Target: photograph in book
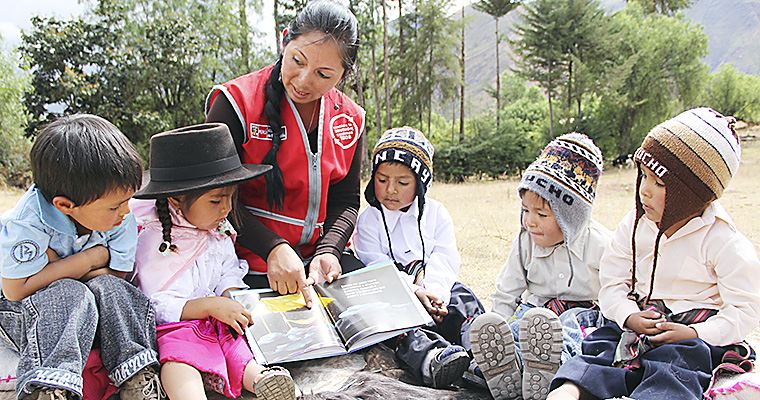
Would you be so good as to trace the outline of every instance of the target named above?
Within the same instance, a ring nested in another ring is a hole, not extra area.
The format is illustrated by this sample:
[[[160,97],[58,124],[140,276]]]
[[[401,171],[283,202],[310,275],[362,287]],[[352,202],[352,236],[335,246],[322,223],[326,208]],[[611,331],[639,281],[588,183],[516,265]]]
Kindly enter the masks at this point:
[[[316,300],[312,309],[306,309],[302,294],[282,295],[267,289],[240,290],[232,292],[232,296],[251,312],[254,322],[245,332],[256,359],[266,364],[280,363],[340,355],[351,352],[396,336],[406,331],[433,322],[393,264],[381,264],[345,274],[330,284],[318,284],[309,289]]]

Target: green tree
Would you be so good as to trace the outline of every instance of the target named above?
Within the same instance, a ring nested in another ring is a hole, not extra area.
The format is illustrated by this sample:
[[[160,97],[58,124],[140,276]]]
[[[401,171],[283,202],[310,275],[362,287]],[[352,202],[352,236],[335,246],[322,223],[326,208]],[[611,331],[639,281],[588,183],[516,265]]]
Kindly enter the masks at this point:
[[[516,71],[528,80],[537,82],[544,91],[548,100],[549,120],[549,136],[554,138],[554,123],[555,117],[553,102],[557,95],[561,85],[566,80],[567,62],[563,37],[566,33],[561,18],[561,11],[554,0],[537,0],[526,4],[522,23],[518,24],[515,29],[521,38],[511,43],[518,58],[516,62]]]
[[[496,54],[495,58],[496,70],[496,87],[495,91],[496,97],[496,128],[499,129],[500,121],[501,99],[500,75],[501,75],[500,65],[499,48],[502,38],[499,32],[499,20],[506,15],[515,9],[520,5],[521,1],[517,0],[481,0],[473,5],[474,8],[493,17],[495,22],[495,30],[496,44],[495,48]]]
[[[31,181],[31,177],[28,156],[31,144],[29,140],[24,134],[24,130],[28,121],[28,115],[23,102],[23,95],[29,85],[29,77],[27,73],[19,68],[15,52],[4,50],[6,44],[0,35],[0,175],[2,179],[0,185],[9,185],[22,187],[27,186]]]
[[[691,23],[681,16],[671,17],[655,14],[644,14],[641,9],[629,5],[624,12],[617,13],[613,18],[614,29],[626,40],[619,41],[614,51],[615,66],[608,75],[608,87],[601,92],[601,101],[597,116],[602,122],[599,126],[617,135],[617,147],[620,154],[631,152],[636,148],[646,133],[658,123],[670,117],[678,111],[696,104],[707,79],[707,67],[700,61],[707,53],[707,38],[700,27]]]
[[[636,4],[642,8],[646,13],[658,13],[671,16],[675,14],[678,11],[687,8],[692,4],[692,0],[627,0],[627,3],[632,4]]]
[[[706,88],[704,103],[724,114],[731,115],[743,120],[752,121],[760,121],[760,77],[740,73],[732,64],[723,64],[711,76]]]
[[[125,1],[101,0],[90,8],[84,17],[66,21],[37,18],[33,20],[33,29],[23,37],[22,52],[32,69],[32,89],[27,96],[27,107],[35,118],[28,131],[33,132],[37,125],[64,113],[87,112],[98,114],[112,121],[139,146],[146,147],[149,134],[203,121],[203,100],[213,83],[224,81],[262,65],[272,56],[252,44],[252,37],[257,33],[241,22],[249,8],[260,7],[260,3],[235,0],[205,2],[189,0],[154,1]]]

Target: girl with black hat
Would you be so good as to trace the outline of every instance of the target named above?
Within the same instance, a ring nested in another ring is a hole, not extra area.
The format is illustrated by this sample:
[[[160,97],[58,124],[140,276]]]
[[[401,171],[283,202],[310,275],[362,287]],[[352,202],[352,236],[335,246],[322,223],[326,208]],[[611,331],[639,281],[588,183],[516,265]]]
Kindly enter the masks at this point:
[[[336,88],[353,70],[358,49],[358,29],[356,17],[342,4],[329,0],[310,1],[282,33],[283,51],[274,64],[212,88],[206,102],[207,121],[224,122],[229,128],[243,162],[273,165],[265,180],[252,181],[241,185],[241,235],[236,247],[239,257],[247,260],[252,273],[245,280],[253,286],[269,286],[282,294],[296,293],[313,280],[332,280],[347,269],[342,253],[353,230],[359,207],[360,162],[363,155],[359,140],[364,128],[364,110]],[[309,264],[309,281],[306,280],[304,264]]]
[[[156,313],[159,358],[162,365],[161,380],[168,397],[176,399],[205,399],[204,385],[230,398],[240,397],[242,387],[263,399],[295,399],[294,383],[288,371],[279,367],[264,368],[256,362],[244,338],[244,330],[252,321],[250,313],[240,304],[228,297],[228,291],[247,287],[242,279],[248,269],[245,262],[239,262],[233,246],[236,233],[226,219],[233,207],[238,184],[263,174],[272,167],[252,164],[242,165],[227,127],[222,124],[207,124],[181,128],[151,137],[149,182],[134,197],[130,204],[139,228],[134,280],[150,299]]]

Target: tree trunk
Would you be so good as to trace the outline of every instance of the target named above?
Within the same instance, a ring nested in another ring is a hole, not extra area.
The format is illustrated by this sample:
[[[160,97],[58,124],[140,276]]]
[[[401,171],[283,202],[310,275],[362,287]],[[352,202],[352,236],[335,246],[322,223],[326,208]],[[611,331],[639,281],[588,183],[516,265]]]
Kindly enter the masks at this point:
[[[553,111],[552,96],[552,92],[548,90],[548,105],[549,109],[550,125],[550,138],[553,139],[554,137],[554,130]]]
[[[388,66],[388,21],[386,0],[379,0],[382,2],[383,18],[383,66],[384,76],[385,98],[385,113],[386,124],[385,128],[388,129],[391,127],[391,116],[390,93],[390,80]]]
[[[273,9],[273,13],[275,24],[274,23],[275,37],[277,54],[279,55],[281,52],[281,33],[278,28],[279,28],[279,0],[274,0]]]
[[[399,14],[398,22],[399,26],[399,53],[402,59],[405,52],[404,39],[404,30],[403,15],[404,17],[403,9],[403,5],[402,0],[398,0]]]
[[[378,86],[376,58],[376,41],[374,28],[376,27],[375,18],[375,5],[374,0],[372,0],[370,7],[370,17],[373,28],[371,35],[371,41],[370,45],[371,53],[371,69],[375,114],[375,128],[378,133],[378,138],[382,130],[382,125],[381,102]]]
[[[251,71],[250,64],[250,50],[248,34],[249,29],[249,25],[247,21],[246,8],[246,0],[239,0],[239,23],[242,28],[243,32],[243,36],[241,39],[241,52],[242,64],[246,72]]]
[[[499,28],[499,18],[495,16],[495,23],[496,45],[496,131],[499,132],[500,122],[500,112],[501,108],[500,93],[500,70],[499,47],[500,43]]]
[[[419,0],[414,0],[414,29],[413,33],[414,43],[417,43],[418,35],[418,29],[419,25],[418,21],[419,5]],[[414,63],[414,90],[417,91],[420,86],[419,73],[419,63]],[[423,122],[422,111],[422,105],[420,101],[417,102],[419,103],[415,105],[418,117],[418,126],[422,126]],[[415,96],[419,99],[422,96]]]
[[[464,142],[464,116],[465,94],[465,7],[463,6],[461,10],[461,45],[460,68],[460,74],[461,80],[460,84],[459,125],[459,142],[460,144]]]
[[[432,114],[432,99],[434,90],[433,75],[433,47],[432,43],[429,43],[428,48],[428,69],[427,78],[429,82],[428,92],[427,107],[428,114],[427,117],[427,128],[426,132],[429,138],[432,136],[431,130]],[[433,34],[431,31],[430,36],[432,40]]]

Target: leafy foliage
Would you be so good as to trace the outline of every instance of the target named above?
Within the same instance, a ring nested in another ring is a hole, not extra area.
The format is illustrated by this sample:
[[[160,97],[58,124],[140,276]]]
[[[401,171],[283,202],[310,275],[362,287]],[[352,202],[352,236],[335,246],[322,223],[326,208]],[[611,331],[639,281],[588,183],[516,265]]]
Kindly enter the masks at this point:
[[[28,121],[28,114],[22,102],[22,97],[29,84],[29,78],[27,74],[19,71],[16,54],[2,50],[3,39],[0,35],[0,174],[6,182],[0,182],[0,185],[5,184],[17,186],[25,186],[30,183],[31,177],[28,156],[30,148],[30,141],[24,135],[24,129]]]
[[[704,103],[708,104],[723,114],[732,115],[745,121],[760,122],[760,77],[744,74],[738,71],[730,64],[724,64],[711,76],[704,95],[705,99]]]

